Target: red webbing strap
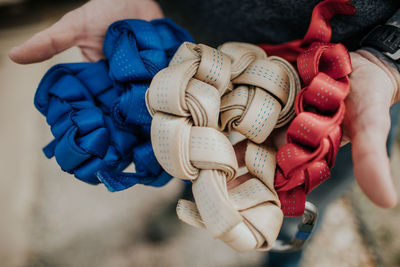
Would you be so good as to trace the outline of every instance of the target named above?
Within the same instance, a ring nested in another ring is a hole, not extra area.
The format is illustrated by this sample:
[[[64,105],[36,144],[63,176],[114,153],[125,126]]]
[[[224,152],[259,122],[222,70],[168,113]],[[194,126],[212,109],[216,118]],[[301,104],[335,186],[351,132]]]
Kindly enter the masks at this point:
[[[297,115],[290,125],[287,132],[287,139],[288,143],[280,148],[277,154],[277,162],[278,166],[275,178],[275,187],[279,196],[285,216],[301,216],[304,212],[306,194],[325,180],[330,176],[330,169],[334,164],[334,160],[339,148],[342,135],[341,125],[345,111],[344,100],[350,89],[348,77],[352,70],[349,53],[343,45],[329,43],[332,33],[329,20],[336,14],[355,14],[355,8],[349,0],[325,0],[314,8],[309,28],[303,40],[297,40],[280,45],[259,45],[270,55],[280,56],[292,62],[297,61],[297,67],[303,82],[304,87],[296,98],[295,109]]]

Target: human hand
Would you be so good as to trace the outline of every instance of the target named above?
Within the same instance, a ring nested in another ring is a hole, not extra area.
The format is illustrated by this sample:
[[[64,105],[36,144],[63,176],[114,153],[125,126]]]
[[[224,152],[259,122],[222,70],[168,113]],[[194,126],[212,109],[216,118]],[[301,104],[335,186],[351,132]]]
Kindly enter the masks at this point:
[[[359,50],[354,53],[350,53],[352,62],[353,70],[350,76],[351,91],[345,101],[346,105],[346,112],[344,120],[344,134],[347,135],[352,143],[352,155],[354,166],[354,171],[355,177],[360,187],[371,201],[379,206],[386,208],[390,208],[396,205],[397,201],[397,195],[391,177],[389,160],[386,149],[386,144],[390,126],[390,117],[389,110],[392,104],[399,100],[400,77],[399,71],[383,60],[379,59],[367,51],[363,50]]]
[[[390,127],[390,117],[389,112],[390,106],[399,100],[400,75],[398,71],[384,61],[379,59],[370,53],[364,50],[360,50],[355,53],[351,53],[353,71],[350,77],[351,90],[345,101],[346,106],[346,110],[343,127],[344,129],[344,138],[352,142],[352,153],[354,165],[354,171],[357,182],[361,188],[373,203],[385,208],[390,208],[397,204],[397,197],[390,174],[390,167],[386,149],[386,143],[388,134]],[[284,128],[273,132],[268,141],[274,145],[277,149],[286,143],[286,129]],[[247,142],[243,141],[234,146],[239,166],[245,166],[244,157]],[[239,177],[229,184],[230,188],[234,187],[250,178],[250,174],[246,174]]]
[[[106,31],[109,25],[115,21],[123,19],[132,18],[150,20],[163,17],[163,14],[158,4],[152,0],[92,0],[80,7],[71,11],[65,15],[57,22],[50,27],[36,34],[22,44],[11,49],[8,56],[15,62],[21,64],[29,64],[44,61],[69,48],[75,46],[79,47],[84,58],[89,61],[97,61],[103,57],[102,47]]]

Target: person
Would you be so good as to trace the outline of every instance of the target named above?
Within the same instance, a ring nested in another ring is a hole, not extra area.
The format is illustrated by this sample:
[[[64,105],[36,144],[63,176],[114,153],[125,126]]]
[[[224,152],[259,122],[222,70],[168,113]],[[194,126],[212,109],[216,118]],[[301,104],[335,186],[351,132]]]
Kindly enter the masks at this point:
[[[152,0],[92,0],[65,15],[52,26],[36,34],[24,43],[13,48],[8,54],[14,62],[21,64],[29,64],[46,60],[59,53],[73,46],[79,47],[84,58],[89,61],[95,61],[103,57],[102,46],[107,27],[114,21],[129,18],[133,18],[149,20],[163,17],[165,13],[191,32],[196,41],[212,45],[216,45],[226,41],[243,41],[253,43],[280,43],[301,38],[306,32],[313,7],[320,1],[291,1],[275,0],[271,1],[249,0],[236,1],[232,0],[189,1],[185,0],[172,0],[156,2]],[[391,121],[389,111],[391,106],[399,100],[400,75],[397,65],[378,51],[369,48],[358,50],[360,39],[373,27],[388,20],[400,6],[396,1],[384,0],[369,2],[354,0],[357,14],[352,16],[340,16],[332,21],[334,42],[343,42],[350,49],[353,71],[350,77],[351,90],[346,100],[346,112],[343,125],[344,133],[352,145],[344,147],[339,153],[331,178],[311,193],[309,198],[321,208],[343,193],[352,179],[352,159],[355,179],[362,190],[373,203],[384,208],[393,208],[397,203],[397,198],[390,172],[389,158],[386,147]],[[400,13],[396,13],[389,22],[393,25],[400,25]],[[282,132],[274,142],[279,146],[285,143]],[[278,255],[272,266],[283,265],[282,257]],[[296,253],[291,266],[297,265],[301,253]],[[237,147],[237,154],[244,152]],[[390,134],[394,134],[394,126]]]

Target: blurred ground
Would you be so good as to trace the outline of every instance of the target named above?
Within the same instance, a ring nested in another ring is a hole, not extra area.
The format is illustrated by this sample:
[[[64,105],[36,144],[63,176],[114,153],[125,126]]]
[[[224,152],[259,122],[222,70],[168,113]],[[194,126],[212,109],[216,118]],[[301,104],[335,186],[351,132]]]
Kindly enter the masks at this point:
[[[167,229],[177,230],[172,238],[165,242],[151,242],[147,230],[160,213],[169,208],[176,201],[183,183],[175,181],[160,189],[138,186],[120,193],[110,193],[102,186],[93,187],[85,184],[62,172],[54,160],[46,160],[40,149],[52,139],[44,119],[33,107],[34,92],[40,79],[49,67],[59,62],[81,61],[79,53],[75,48],[44,63],[27,66],[17,66],[8,59],[7,52],[12,46],[21,42],[34,33],[51,24],[67,7],[62,8],[36,17],[36,22],[29,25],[0,29],[0,141],[0,266],[9,267],[58,266],[62,267],[85,266],[115,267],[136,266],[259,266],[265,256],[261,253],[238,254],[219,241],[213,240],[205,231],[192,228],[182,224],[173,215],[165,224]],[[305,252],[303,266],[400,266],[400,232],[398,228],[400,206],[389,211],[379,209],[370,204],[356,188],[347,197],[332,204],[327,212],[323,225]],[[396,180],[400,175],[400,149],[397,143],[392,158],[393,173]]]

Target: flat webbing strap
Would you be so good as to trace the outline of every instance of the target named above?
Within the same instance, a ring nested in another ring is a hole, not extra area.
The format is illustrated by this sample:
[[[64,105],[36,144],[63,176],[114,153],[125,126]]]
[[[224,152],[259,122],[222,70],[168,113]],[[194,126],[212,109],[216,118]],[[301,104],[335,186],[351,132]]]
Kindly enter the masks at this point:
[[[348,77],[352,70],[349,53],[343,45],[329,43],[332,32],[329,21],[336,14],[355,14],[354,4],[347,0],[327,0],[320,3],[314,8],[309,28],[303,40],[297,40],[281,45],[274,46],[268,45],[259,45],[270,53],[279,55],[290,61],[297,61],[297,67],[304,87],[296,98],[295,107],[297,115],[291,123],[287,132],[288,144],[281,147],[277,153],[277,162],[278,166],[275,179],[275,187],[279,196],[285,216],[301,216],[304,211],[306,194],[328,178],[341,142],[342,134],[341,125],[345,112],[344,100],[349,92],[350,88]]]
[[[168,68],[161,70],[154,78],[146,94],[146,103],[150,113],[153,117],[151,128],[151,139],[155,155],[161,166],[172,176],[192,181],[195,203],[182,200],[178,203],[177,212],[180,219],[191,225],[205,228],[216,238],[220,239],[238,251],[248,251],[258,249],[269,249],[279,233],[283,217],[278,197],[273,186],[276,163],[274,150],[264,145],[255,144],[264,142],[270,133],[265,133],[266,129],[272,130],[282,117],[284,121],[291,116],[286,105],[293,107],[294,96],[299,89],[299,80],[294,70],[286,60],[274,58],[270,60],[262,50],[255,45],[236,43],[227,43],[216,49],[200,44],[184,43],[178,50],[171,61]],[[232,129],[240,131],[250,139],[246,152],[246,165],[253,178],[232,189],[228,189],[227,183],[236,178],[238,170],[237,161],[232,144],[221,131],[228,132]]]

